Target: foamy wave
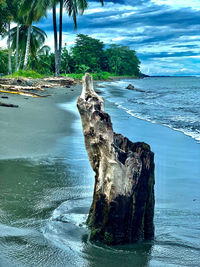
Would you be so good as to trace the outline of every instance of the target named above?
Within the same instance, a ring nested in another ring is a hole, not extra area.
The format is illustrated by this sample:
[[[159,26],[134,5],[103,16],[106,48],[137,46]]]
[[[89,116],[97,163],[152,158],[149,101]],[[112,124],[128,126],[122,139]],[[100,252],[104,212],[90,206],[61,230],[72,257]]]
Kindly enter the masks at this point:
[[[73,113],[78,114],[78,112],[76,108],[76,99],[70,102],[62,103],[57,104],[58,107],[64,110],[69,111]]]
[[[115,103],[116,104],[118,108],[125,110],[125,112],[133,117],[138,118],[136,119],[144,120],[150,122],[154,124],[160,124],[176,131],[177,131],[181,132],[187,136],[188,136],[196,140],[198,144],[199,142],[200,144],[200,133],[193,132],[188,129],[176,128],[169,124],[167,124],[163,123],[163,124],[151,119],[151,118],[143,116],[140,114],[134,112],[130,110],[125,107],[124,108],[121,104]]]

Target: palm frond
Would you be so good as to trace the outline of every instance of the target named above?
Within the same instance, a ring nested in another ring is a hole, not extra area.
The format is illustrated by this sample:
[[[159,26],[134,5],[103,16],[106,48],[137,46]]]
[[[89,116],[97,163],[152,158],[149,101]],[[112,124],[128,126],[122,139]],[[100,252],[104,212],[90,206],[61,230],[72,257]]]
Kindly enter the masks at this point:
[[[44,38],[47,38],[47,36],[46,32],[39,28],[35,26],[32,26],[32,30],[39,36],[44,36]]]
[[[68,15],[72,17],[74,22],[74,24],[75,30],[77,27],[77,15],[79,14],[83,14],[84,10],[87,9],[88,5],[87,0],[64,0],[64,6],[67,11]]]

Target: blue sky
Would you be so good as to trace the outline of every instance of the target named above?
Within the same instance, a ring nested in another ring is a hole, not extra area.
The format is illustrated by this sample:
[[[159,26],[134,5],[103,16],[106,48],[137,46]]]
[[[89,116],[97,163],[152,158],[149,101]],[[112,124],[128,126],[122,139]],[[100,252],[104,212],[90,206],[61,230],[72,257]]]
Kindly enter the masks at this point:
[[[91,0],[89,3],[89,8],[83,15],[78,17],[78,30],[74,31],[73,21],[65,12],[63,27],[63,43],[69,47],[73,45],[76,34],[82,33],[101,40],[107,45],[114,43],[122,45],[127,45],[136,50],[138,56],[141,61],[141,69],[144,73],[152,75],[200,75],[200,0],[109,0],[105,0],[105,4],[102,8],[98,0]],[[49,12],[47,18],[44,19],[37,25],[47,32],[48,36],[47,44],[53,49],[52,13]]]

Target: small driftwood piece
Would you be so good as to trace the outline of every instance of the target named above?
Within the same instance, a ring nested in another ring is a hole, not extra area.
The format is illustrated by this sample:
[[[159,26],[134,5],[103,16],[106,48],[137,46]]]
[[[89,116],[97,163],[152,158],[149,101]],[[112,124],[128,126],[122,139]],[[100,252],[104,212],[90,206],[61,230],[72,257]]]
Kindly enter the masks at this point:
[[[28,86],[12,85],[8,85],[0,84],[0,88],[11,90],[17,91],[26,90],[37,90],[44,91],[44,89],[40,88],[42,87],[34,86]]]
[[[141,142],[132,143],[128,138],[114,132],[109,114],[104,111],[104,100],[94,91],[92,77],[87,73],[83,78],[83,88],[81,96],[77,99],[77,105],[82,121],[82,125],[86,148],[91,165],[95,173],[95,183],[92,206],[91,206],[88,218],[87,223],[91,230],[90,241],[99,241],[111,245],[133,243],[142,240],[152,239],[154,236],[154,225],[153,221],[154,215],[154,155],[148,144]]]
[[[0,93],[4,93],[15,94],[26,96],[35,97],[35,98],[42,97],[46,97],[51,96],[51,94],[45,95],[41,95],[36,93],[26,92],[24,89],[23,91],[21,90],[16,91],[12,90],[4,90],[0,89]]]
[[[2,102],[0,102],[0,106],[7,107],[17,108],[20,106],[17,105],[4,103]]]

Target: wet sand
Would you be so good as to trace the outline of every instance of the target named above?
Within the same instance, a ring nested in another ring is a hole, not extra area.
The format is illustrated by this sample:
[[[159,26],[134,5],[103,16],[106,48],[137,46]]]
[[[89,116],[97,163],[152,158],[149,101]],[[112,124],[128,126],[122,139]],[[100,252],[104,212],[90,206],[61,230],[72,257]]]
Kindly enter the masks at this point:
[[[0,158],[21,158],[32,157],[40,155],[43,156],[53,152],[57,140],[63,136],[70,135],[72,131],[71,124],[74,118],[73,114],[57,107],[57,104],[68,102],[77,97],[80,94],[81,86],[77,85],[70,88],[55,88],[46,89],[46,94],[52,94],[52,96],[41,98],[25,97],[18,95],[6,94],[0,94],[1,101],[5,103],[11,103],[19,106],[19,108],[0,107]],[[2,95],[8,96],[8,99],[1,99]]]

